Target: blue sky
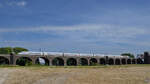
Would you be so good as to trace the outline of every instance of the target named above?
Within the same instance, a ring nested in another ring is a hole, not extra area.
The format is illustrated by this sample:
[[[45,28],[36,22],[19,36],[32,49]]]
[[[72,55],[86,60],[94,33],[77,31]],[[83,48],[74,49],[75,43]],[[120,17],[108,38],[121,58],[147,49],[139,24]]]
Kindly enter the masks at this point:
[[[95,53],[110,54],[118,54],[126,52],[136,53],[142,53],[150,50],[150,32],[149,34],[150,28],[150,23],[149,25],[150,19],[150,0],[0,0],[0,47],[9,46],[19,46],[27,48],[33,51],[38,51],[40,47],[45,51],[68,52],[87,53],[91,52]]]

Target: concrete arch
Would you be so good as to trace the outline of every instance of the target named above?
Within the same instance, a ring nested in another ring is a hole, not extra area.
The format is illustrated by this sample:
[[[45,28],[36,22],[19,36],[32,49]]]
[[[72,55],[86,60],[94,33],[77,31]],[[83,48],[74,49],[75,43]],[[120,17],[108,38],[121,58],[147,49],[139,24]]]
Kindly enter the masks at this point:
[[[104,64],[105,66],[106,62],[105,58],[100,58],[100,64]]]
[[[35,60],[35,64],[45,65],[49,65],[49,60],[47,58],[43,57],[39,57]],[[41,60],[41,64],[40,62]]]
[[[88,60],[85,58],[80,58],[80,65],[86,66],[87,64],[88,66]]]
[[[113,58],[109,58],[108,63],[110,65],[114,65],[114,59]]]
[[[68,58],[67,61],[67,65],[70,66],[77,66],[77,59],[73,58]]]
[[[0,57],[0,65],[8,65],[10,63],[8,58],[1,56]]]
[[[64,59],[59,57],[57,57],[52,60],[52,65],[57,66],[64,66]]]
[[[123,65],[127,64],[126,61],[127,63],[126,59],[122,58],[124,59],[121,59],[122,64],[125,64]]]
[[[136,64],[136,59],[132,59],[132,64]]]
[[[121,60],[119,59],[115,59],[115,63],[116,65],[120,65],[121,64]]]
[[[32,65],[33,61],[30,57],[19,57],[16,61],[16,65],[24,66],[28,65]]]
[[[98,62],[96,58],[91,58],[90,61],[90,65],[96,65]]]
[[[127,64],[131,64],[132,63],[131,59],[127,59]]]

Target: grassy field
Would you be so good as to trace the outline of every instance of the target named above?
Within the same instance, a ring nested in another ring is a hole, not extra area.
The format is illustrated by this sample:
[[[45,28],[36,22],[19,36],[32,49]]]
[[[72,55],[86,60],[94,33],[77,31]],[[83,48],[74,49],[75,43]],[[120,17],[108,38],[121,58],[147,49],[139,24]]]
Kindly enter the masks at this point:
[[[0,66],[0,84],[150,84],[150,65],[126,65],[118,66],[114,65],[116,66],[72,66],[68,67],[68,66],[63,67],[49,66],[29,66],[25,67],[15,66]]]

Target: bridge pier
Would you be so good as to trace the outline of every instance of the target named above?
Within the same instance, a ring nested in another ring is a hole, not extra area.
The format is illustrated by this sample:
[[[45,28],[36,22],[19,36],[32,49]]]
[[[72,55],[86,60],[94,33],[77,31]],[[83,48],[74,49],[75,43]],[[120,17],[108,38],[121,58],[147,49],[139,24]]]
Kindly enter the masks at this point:
[[[49,66],[52,66],[52,59],[49,58],[48,61],[49,59]]]
[[[113,59],[113,65],[115,65],[115,59]]]
[[[14,61],[14,54],[12,52],[10,55],[10,60],[9,64],[12,65],[13,65]]]
[[[126,59],[126,64],[128,64],[128,59]]]
[[[90,58],[86,59],[88,60],[88,66],[90,66]]]
[[[78,58],[76,59],[77,63],[77,66],[81,65],[80,64],[80,58]]]
[[[120,65],[122,65],[122,60],[120,58]]]
[[[64,66],[67,66],[67,59],[64,59]]]
[[[137,59],[135,59],[135,64],[137,64]]]
[[[97,60],[97,64],[100,64],[100,60],[99,59],[95,59]]]
[[[32,64],[36,64],[36,59],[32,59]]]

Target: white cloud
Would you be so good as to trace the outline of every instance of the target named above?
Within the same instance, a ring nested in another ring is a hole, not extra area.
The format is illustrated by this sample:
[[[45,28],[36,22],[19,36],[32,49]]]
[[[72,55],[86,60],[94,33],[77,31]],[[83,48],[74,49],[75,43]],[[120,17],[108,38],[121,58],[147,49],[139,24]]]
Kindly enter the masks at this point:
[[[54,34],[58,36],[62,36],[62,38],[50,38],[52,37],[46,38],[34,38],[35,44],[34,42],[32,43],[26,44],[26,47],[34,48],[37,47],[50,47],[54,50],[61,49],[59,50],[63,50],[64,48],[69,51],[69,49],[76,48],[78,51],[78,49],[82,51],[88,51],[89,53],[89,50],[107,50],[112,49],[114,52],[116,49],[116,52],[120,52],[123,50],[119,50],[125,47],[122,46],[117,43],[127,44],[135,46],[150,46],[149,41],[150,43],[150,39],[145,41],[141,41],[139,36],[141,35],[145,35],[145,34],[149,35],[149,28],[143,28],[124,26],[113,25],[105,24],[99,25],[101,24],[86,24],[88,25],[83,25],[65,26],[44,26],[38,27],[20,28],[0,28],[0,33],[3,34],[1,33],[9,34],[10,32],[14,33],[18,32],[16,33],[20,34],[24,32],[31,32],[45,34]],[[131,48],[132,49],[130,46],[124,48],[126,49],[127,50]],[[35,43],[38,41],[38,44]],[[107,45],[108,42],[109,45]],[[31,39],[30,36],[29,38]],[[145,39],[147,39],[146,37]],[[106,45],[105,43],[106,42]]]
[[[27,3],[28,2],[22,1],[17,3],[15,3],[19,6],[25,6]]]
[[[7,2],[7,5],[12,6],[18,6],[23,7],[27,5],[27,2],[25,1],[13,1],[11,2]]]
[[[0,2],[0,7],[2,7],[3,6]]]
[[[148,30],[150,30],[150,29],[146,28],[129,27],[125,27],[113,25],[104,24],[100,25],[93,24],[91,25],[82,25],[66,26],[45,26],[37,27],[21,28],[0,28],[0,32],[4,32],[2,33],[7,32],[42,32],[40,31],[47,33],[45,32],[54,31],[59,33],[72,32],[78,32],[76,31],[84,32],[84,34],[93,34],[97,37],[103,37],[103,36],[107,37],[105,36],[110,37],[119,37],[117,38],[125,37],[130,38],[134,37],[133,38],[137,35],[139,35],[149,33]]]

